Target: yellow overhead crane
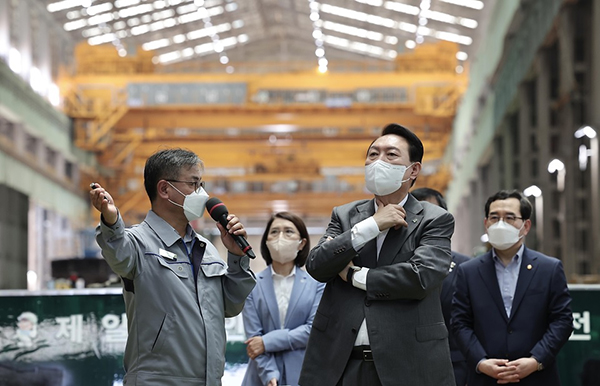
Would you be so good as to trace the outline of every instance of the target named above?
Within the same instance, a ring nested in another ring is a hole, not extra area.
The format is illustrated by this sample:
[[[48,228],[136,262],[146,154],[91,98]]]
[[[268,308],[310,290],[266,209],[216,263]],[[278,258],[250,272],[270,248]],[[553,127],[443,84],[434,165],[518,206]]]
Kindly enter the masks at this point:
[[[344,72],[353,63],[330,63],[329,72],[322,74],[315,70],[280,73],[245,73],[243,64],[237,65],[234,73],[204,71],[169,73],[166,68],[153,65],[150,54],[142,51],[137,56],[121,58],[112,47],[80,45],[76,50],[76,67],[72,74],[63,74],[59,82],[66,112],[74,121],[76,145],[97,154],[101,169],[83,177],[84,182],[99,181],[112,193],[126,221],[132,223],[142,219],[150,206],[143,187],[142,174],[146,158],[160,148],[181,147],[195,151],[204,161],[209,193],[218,196],[240,217],[263,219],[275,211],[288,210],[309,217],[328,216],[333,206],[369,196],[364,188],[363,169],[366,148],[386,124],[396,122],[411,128],[423,140],[425,148],[424,169],[415,186],[428,186],[443,191],[450,178],[448,168],[440,162],[449,138],[457,104],[467,85],[467,71],[457,73],[456,44],[440,43],[434,45],[423,45],[408,53],[402,54],[385,69],[365,69],[360,72]]]

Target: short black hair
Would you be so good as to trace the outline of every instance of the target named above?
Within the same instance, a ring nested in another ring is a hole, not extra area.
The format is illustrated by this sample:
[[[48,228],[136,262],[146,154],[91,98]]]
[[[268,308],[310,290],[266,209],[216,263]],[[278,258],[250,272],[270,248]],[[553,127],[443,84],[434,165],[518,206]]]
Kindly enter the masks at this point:
[[[383,128],[381,136],[392,134],[397,135],[403,138],[408,142],[409,148],[409,156],[411,162],[422,162],[424,152],[424,148],[422,143],[420,139],[411,131],[405,127],[395,123],[391,123]]]
[[[436,190],[431,188],[424,187],[420,188],[414,190],[410,192],[417,200],[422,201],[426,201],[430,198],[435,198],[439,206],[447,211],[447,206],[443,196],[440,192]]]
[[[178,180],[181,169],[197,166],[203,167],[202,161],[196,154],[188,150],[177,148],[172,148],[158,151],[149,157],[145,163],[144,172],[144,184],[148,197],[152,203],[157,197],[157,183],[161,180]]]
[[[489,214],[489,210],[492,202],[499,200],[504,200],[510,198],[516,198],[520,203],[520,207],[521,217],[525,220],[530,219],[532,211],[532,206],[530,202],[522,193],[517,190],[502,190],[489,197],[485,205],[485,217],[487,218]]]
[[[297,255],[294,261],[296,266],[301,267],[305,265],[310,249],[310,238],[305,224],[300,217],[290,212],[278,212],[271,217],[267,224],[260,243],[260,248],[263,259],[266,261],[267,265],[271,265],[273,261],[266,243],[271,226],[274,220],[278,218],[290,221],[294,224],[300,234],[301,239],[306,239],[306,243],[302,250],[298,251]]]

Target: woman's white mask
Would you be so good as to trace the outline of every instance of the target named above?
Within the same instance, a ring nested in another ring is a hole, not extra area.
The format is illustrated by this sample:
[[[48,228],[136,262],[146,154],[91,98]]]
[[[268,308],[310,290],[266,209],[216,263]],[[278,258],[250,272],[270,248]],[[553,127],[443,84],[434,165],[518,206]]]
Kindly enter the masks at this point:
[[[273,260],[279,263],[284,264],[294,260],[297,256],[299,250],[298,249],[302,240],[291,240],[284,237],[280,235],[277,239],[273,240],[268,240],[266,243],[268,249]]]

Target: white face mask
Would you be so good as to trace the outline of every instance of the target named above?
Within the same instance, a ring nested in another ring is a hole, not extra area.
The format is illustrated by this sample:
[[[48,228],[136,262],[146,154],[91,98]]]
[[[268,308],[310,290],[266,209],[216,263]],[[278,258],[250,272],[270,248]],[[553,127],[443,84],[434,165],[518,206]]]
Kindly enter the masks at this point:
[[[283,264],[287,263],[294,260],[297,256],[299,250],[298,249],[302,240],[292,240],[284,238],[280,235],[278,239],[272,240],[267,241],[266,244],[270,253],[272,259],[277,262]]]
[[[375,195],[382,196],[390,194],[396,191],[401,187],[403,183],[410,180],[410,178],[403,180],[406,169],[415,163],[411,163],[408,167],[404,165],[394,165],[381,160],[377,160],[374,162],[365,166],[365,176],[366,186],[369,191]]]
[[[489,242],[495,249],[500,250],[505,250],[511,247],[517,243],[523,236],[519,236],[520,231],[524,225],[520,228],[516,228],[513,226],[506,223],[502,220],[501,220],[487,228],[487,231]]]
[[[184,194],[173,185],[169,182],[168,182],[172,187],[185,197],[184,199],[183,206],[169,199],[169,202],[179,207],[183,208],[185,216],[189,221],[193,221],[202,217],[205,210],[205,206],[209,196],[201,186],[199,192],[194,191],[194,192],[188,195]]]

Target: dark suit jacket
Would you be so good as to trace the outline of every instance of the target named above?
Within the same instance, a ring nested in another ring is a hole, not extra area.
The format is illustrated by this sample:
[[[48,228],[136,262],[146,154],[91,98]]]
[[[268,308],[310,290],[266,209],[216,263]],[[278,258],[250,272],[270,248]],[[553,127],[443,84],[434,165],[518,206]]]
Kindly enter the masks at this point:
[[[465,255],[453,251],[451,252],[452,260],[450,271],[447,277],[444,279],[441,292],[441,302],[444,319],[446,325],[449,330],[449,336],[448,338],[452,362],[464,361],[465,359],[456,342],[456,338],[450,329],[450,323],[452,304],[452,299],[456,284],[456,272],[459,265],[467,261],[471,260],[471,258]]]
[[[369,256],[376,256],[376,239],[369,241],[358,253],[351,245],[351,227],[374,214],[374,200],[362,200],[334,208],[327,232],[309,254],[307,270],[314,278],[327,284],[314,321],[301,374],[300,386],[334,386],[340,379],[348,361],[361,323],[366,318],[375,367],[383,386],[439,386],[454,385],[447,335],[440,304],[440,290],[443,279],[448,274],[450,263],[450,240],[454,227],[453,217],[442,209],[426,202],[419,202],[409,194],[405,207],[408,227],[389,231],[381,250],[376,267],[369,270],[367,277],[367,291],[356,288],[337,275],[351,260],[360,267]]]
[[[483,358],[515,359],[533,356],[544,365],[545,369],[539,372],[535,372],[520,381],[518,385],[554,386],[560,384],[555,358],[559,350],[567,341],[573,329],[573,319],[570,305],[571,301],[562,264],[558,259],[549,257],[533,250],[524,248],[510,319],[506,314],[497,279],[491,251],[459,266],[457,271],[456,288],[453,299],[452,328],[456,335],[460,347],[467,360],[470,373],[469,386],[497,385],[496,380],[486,375],[475,373],[476,365]]]

